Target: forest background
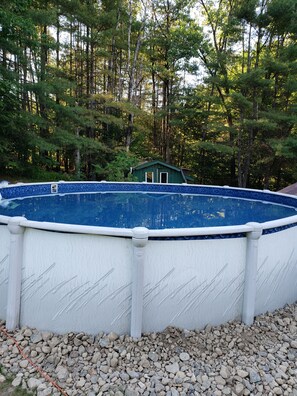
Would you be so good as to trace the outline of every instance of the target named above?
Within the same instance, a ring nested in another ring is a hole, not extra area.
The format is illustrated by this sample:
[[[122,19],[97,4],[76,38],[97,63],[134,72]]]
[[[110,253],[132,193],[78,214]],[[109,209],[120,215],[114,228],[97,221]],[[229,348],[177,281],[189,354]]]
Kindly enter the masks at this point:
[[[263,188],[276,190],[297,180],[297,0],[17,0],[2,0],[0,4],[0,176],[27,180],[131,180],[130,167],[148,159],[159,159],[180,167],[190,169],[197,183]]]

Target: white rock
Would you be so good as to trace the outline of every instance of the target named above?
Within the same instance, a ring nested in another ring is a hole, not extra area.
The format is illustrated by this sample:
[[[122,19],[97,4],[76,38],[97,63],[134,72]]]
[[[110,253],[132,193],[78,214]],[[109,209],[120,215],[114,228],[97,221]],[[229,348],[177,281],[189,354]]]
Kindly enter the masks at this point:
[[[80,379],[76,384],[76,385],[78,388],[82,388],[85,384],[86,382],[84,378],[80,378]]]
[[[176,373],[176,377],[181,378],[185,378],[186,376],[186,375],[183,371],[179,371]]]
[[[177,362],[175,362],[173,363],[165,366],[166,371],[173,374],[177,373],[179,370],[179,366]]]
[[[128,374],[130,378],[134,379],[138,379],[139,377],[139,373],[132,370],[128,370],[127,368],[127,374]]]
[[[50,387],[47,388],[41,391],[38,391],[37,396],[49,396],[53,394],[53,389]]]
[[[118,365],[118,359],[116,358],[112,358],[110,361],[110,366],[114,368],[115,367]]]
[[[41,335],[42,335],[42,339],[45,341],[49,340],[52,336],[52,333],[48,332],[42,332]]]
[[[31,337],[32,333],[31,329],[27,328],[26,328],[23,334],[24,334],[25,337]]]
[[[159,359],[159,355],[155,352],[151,352],[153,351],[149,352],[148,357],[148,358],[154,362],[157,362]]]
[[[235,387],[234,391],[236,395],[241,395],[244,389],[244,385],[241,383],[237,383],[235,386]]]
[[[138,396],[139,394],[139,392],[133,389],[129,388],[128,387],[125,391],[125,396]]]
[[[107,338],[111,341],[114,341],[118,339],[119,338],[118,334],[114,333],[115,332],[110,332],[107,337],[109,337]]]
[[[57,378],[60,380],[58,381],[65,382],[69,375],[68,370],[66,367],[62,366],[57,366],[56,371]]]
[[[42,334],[38,332],[39,333],[35,333],[31,335],[30,340],[33,344],[36,344],[40,342],[41,340],[42,342]]]
[[[261,378],[257,371],[253,370],[255,369],[250,369],[249,371],[250,383],[256,383],[261,381]]]
[[[223,385],[227,384],[226,383],[225,379],[220,375],[221,376],[215,376],[215,380],[216,384]]]
[[[19,366],[22,368],[26,368],[28,366],[29,362],[26,360],[22,360],[19,362]]]
[[[92,358],[92,363],[96,363],[95,364],[100,360],[101,356],[100,352],[95,352]]]
[[[188,353],[184,352],[183,352],[181,353],[180,353],[179,357],[181,361],[188,361],[190,359],[190,355]]]
[[[230,377],[230,373],[229,369],[225,366],[223,365],[220,370],[220,376],[224,379],[226,379]]]
[[[12,386],[16,387],[20,386],[22,382],[22,378],[21,376],[17,376],[12,382]]]
[[[55,336],[49,340],[48,341],[49,346],[52,348],[56,347],[60,342],[60,339],[57,337]]]
[[[237,369],[237,374],[242,378],[244,378],[248,376],[250,374],[246,371],[241,369]]]
[[[42,352],[46,354],[47,354],[51,352],[51,348],[48,346],[42,346]]]
[[[291,347],[295,349],[297,349],[297,341],[296,340],[292,340],[290,344]]]
[[[33,378],[29,378],[28,382],[27,383],[29,389],[32,390],[36,389],[41,383],[41,380],[39,379]]]

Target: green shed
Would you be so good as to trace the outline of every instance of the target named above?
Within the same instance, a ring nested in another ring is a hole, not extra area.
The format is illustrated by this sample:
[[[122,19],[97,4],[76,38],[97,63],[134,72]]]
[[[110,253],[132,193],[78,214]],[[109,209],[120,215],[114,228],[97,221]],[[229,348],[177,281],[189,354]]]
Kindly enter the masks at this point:
[[[186,183],[194,181],[189,175],[186,175],[183,169],[173,166],[158,160],[153,160],[155,161],[146,162],[139,165],[131,169],[131,173],[136,177],[139,182],[158,183]]]

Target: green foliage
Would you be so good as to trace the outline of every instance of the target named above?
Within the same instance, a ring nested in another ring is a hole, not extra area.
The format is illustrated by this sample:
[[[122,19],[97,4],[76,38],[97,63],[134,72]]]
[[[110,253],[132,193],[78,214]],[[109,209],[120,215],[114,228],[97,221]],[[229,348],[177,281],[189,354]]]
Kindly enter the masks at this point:
[[[245,21],[251,23],[255,22],[257,16],[256,12],[256,8],[258,4],[258,0],[246,0],[242,1],[238,1],[236,5],[235,11],[234,13],[237,18]]]
[[[297,33],[296,24],[297,13],[296,0],[273,0],[268,3],[267,10],[268,18],[270,18],[270,22],[274,30],[279,34],[284,34],[290,32]]]
[[[271,146],[274,148],[276,156],[290,160],[294,160],[296,158],[297,154],[297,135],[293,135],[283,139],[271,139],[270,142]]]
[[[218,153],[225,156],[232,156],[234,153],[234,149],[226,144],[210,142],[206,142],[200,141],[202,142],[199,142],[195,145],[193,145],[193,148],[197,147],[198,148],[206,150],[209,153]]]
[[[237,79],[237,84],[240,89],[246,89],[248,86],[248,90],[260,88],[258,89],[264,89],[269,86],[271,82],[267,79],[265,79],[265,74],[267,70],[259,68],[257,68],[252,70],[245,73],[240,74]]]
[[[109,181],[133,181],[135,180],[130,171],[131,167],[135,166],[139,163],[139,159],[134,155],[130,153],[123,151],[118,151],[115,155],[113,159],[107,164],[105,168],[95,165],[96,172],[102,177]]]

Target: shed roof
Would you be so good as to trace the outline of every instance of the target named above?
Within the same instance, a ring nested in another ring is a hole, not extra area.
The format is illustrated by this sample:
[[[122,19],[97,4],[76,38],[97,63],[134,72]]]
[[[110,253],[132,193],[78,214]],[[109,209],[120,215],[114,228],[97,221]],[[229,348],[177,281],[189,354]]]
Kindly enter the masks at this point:
[[[281,193],[292,195],[297,195],[297,183],[295,183],[293,184],[288,186],[279,191]]]
[[[158,160],[155,160],[151,161],[147,161],[140,164],[132,168],[135,169],[141,169],[154,165],[159,164],[163,166],[180,172],[181,170],[181,168],[176,167],[167,163]]]

